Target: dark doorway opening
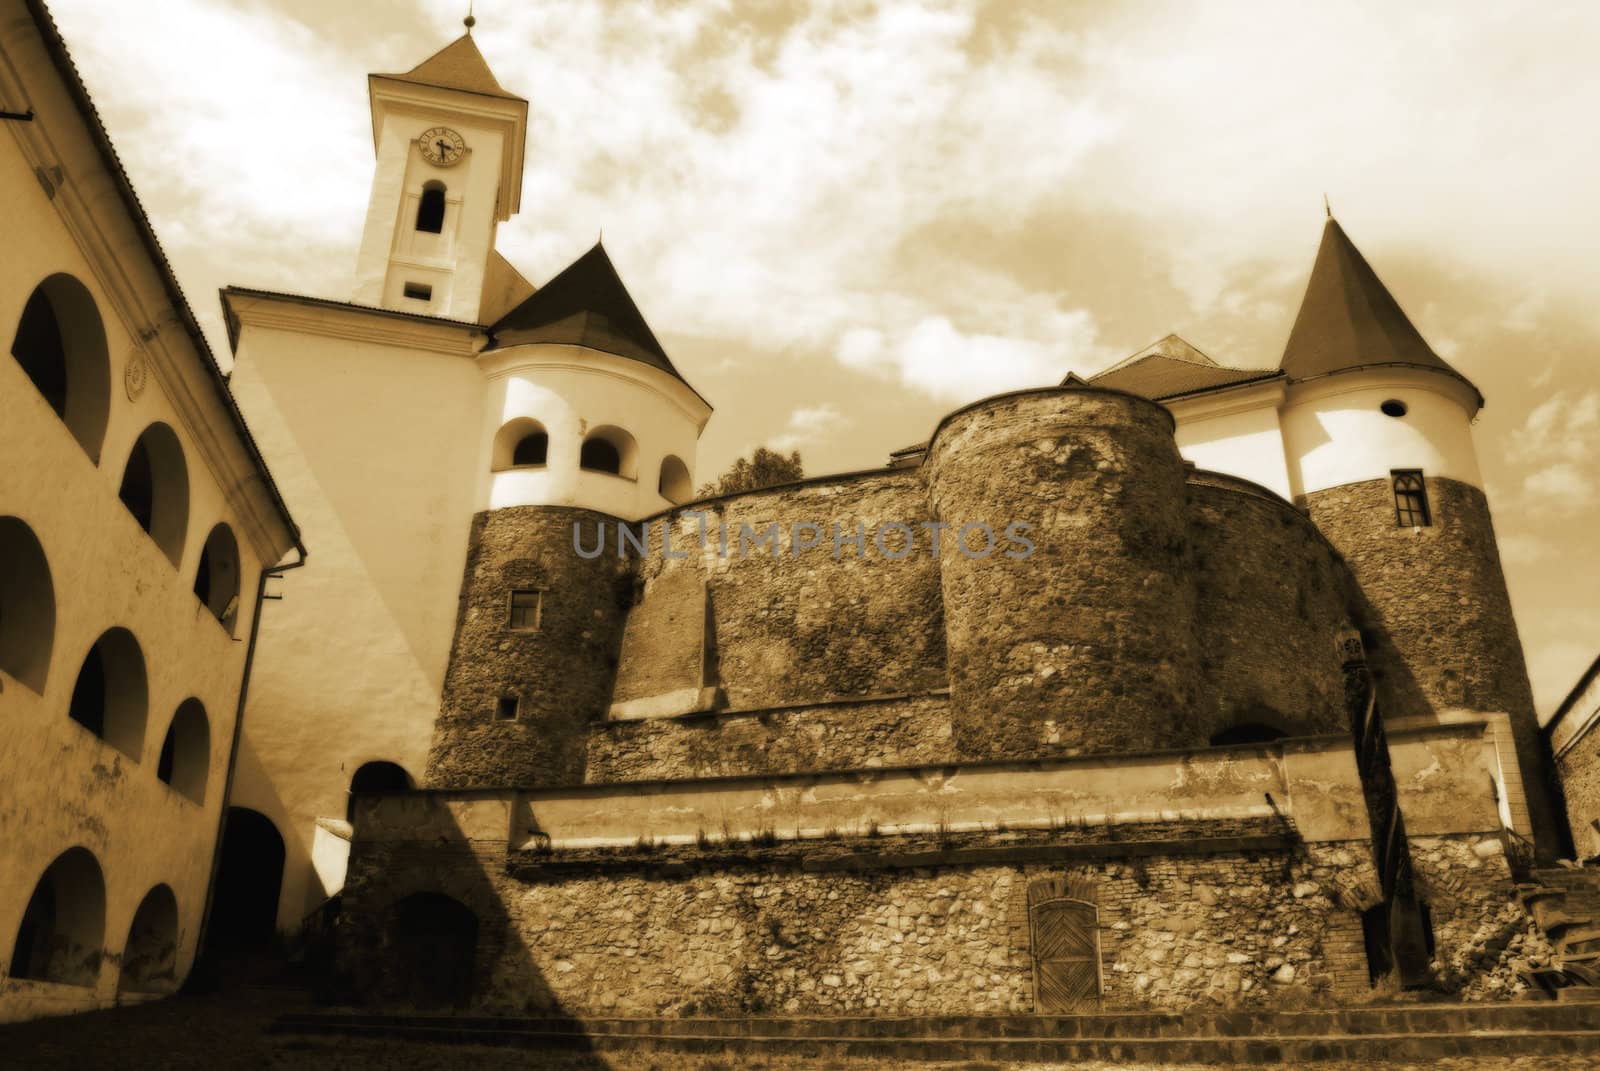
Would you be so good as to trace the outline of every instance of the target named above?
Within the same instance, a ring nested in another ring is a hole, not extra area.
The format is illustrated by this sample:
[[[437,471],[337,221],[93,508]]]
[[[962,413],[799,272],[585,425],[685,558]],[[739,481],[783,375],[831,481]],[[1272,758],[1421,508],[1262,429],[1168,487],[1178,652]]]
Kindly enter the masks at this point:
[[[271,946],[275,933],[285,856],[284,842],[273,823],[259,812],[232,806],[227,813],[207,938],[207,953],[234,953],[263,950]]]
[[[347,806],[347,821],[354,822],[355,798],[360,793],[403,791],[411,789],[413,785],[411,778],[404,768],[392,762],[384,761],[373,761],[361,765],[352,777]]]
[[[421,1007],[457,1006],[466,1003],[472,992],[479,923],[476,915],[462,903],[442,894],[427,892],[410,895],[396,904],[390,937],[396,972],[395,981],[399,1000]]]

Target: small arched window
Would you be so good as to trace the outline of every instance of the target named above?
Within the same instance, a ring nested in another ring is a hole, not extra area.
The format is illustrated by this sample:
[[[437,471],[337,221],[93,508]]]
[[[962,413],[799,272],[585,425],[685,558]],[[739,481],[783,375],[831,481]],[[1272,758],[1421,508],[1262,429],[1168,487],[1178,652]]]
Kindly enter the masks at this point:
[[[527,435],[518,441],[513,451],[512,462],[513,466],[542,466],[546,464],[548,448],[548,434],[538,430]]]
[[[227,523],[218,523],[211,531],[202,550],[193,589],[196,596],[228,631],[232,632],[238,608],[240,584],[240,570],[237,543]]]
[[[69,701],[68,714],[70,718],[136,762],[141,759],[147,708],[147,678],[143,655],[131,632],[122,628],[113,628],[102,634],[85,657]]]
[[[158,762],[157,775],[159,779],[196,804],[203,804],[210,765],[210,740],[208,720],[203,706],[196,698],[189,698],[179,706],[170,724]]]
[[[1420,470],[1394,470],[1392,474],[1396,513],[1396,524],[1400,527],[1431,527],[1431,516],[1423,474]]]
[[[28,525],[16,517],[0,517],[0,669],[39,694],[43,693],[52,651],[55,626],[55,604],[51,574],[41,545]]]
[[[49,276],[35,288],[25,305],[10,350],[32,383],[93,461],[98,463],[109,411],[110,395],[110,364],[104,329],[93,296],[75,277],[61,273]]]
[[[441,182],[434,180],[426,183],[423,187],[417,210],[415,227],[417,231],[437,234],[442,232],[446,206],[446,186]]]
[[[658,484],[658,493],[669,502],[675,505],[688,501],[693,495],[693,486],[689,471],[685,463],[680,458],[669,454],[662,462]]]
[[[186,462],[177,436],[167,424],[157,422],[150,425],[139,437],[130,453],[119,490],[119,497],[129,511],[176,567],[181,561],[188,520],[189,493]]]
[[[637,446],[632,435],[623,429],[613,426],[603,426],[592,431],[583,443],[580,452],[580,468],[585,470],[619,475],[630,479],[635,478]]]

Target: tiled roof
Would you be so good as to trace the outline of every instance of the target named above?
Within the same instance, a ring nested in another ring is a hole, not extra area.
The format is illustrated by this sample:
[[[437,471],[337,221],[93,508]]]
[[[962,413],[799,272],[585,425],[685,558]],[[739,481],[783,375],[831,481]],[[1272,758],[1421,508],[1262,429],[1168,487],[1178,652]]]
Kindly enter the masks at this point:
[[[1211,390],[1279,377],[1283,374],[1277,369],[1249,369],[1231,368],[1220,365],[1177,335],[1169,335],[1107,370],[1090,377],[1092,386],[1122,390],[1158,401]]]
[[[1361,366],[1399,364],[1436,368],[1460,376],[1450,365],[1434,353],[1339,224],[1330,218],[1327,222],[1303,300],[1279,365],[1292,379],[1301,380]]]
[[[465,34],[406,73],[386,74],[379,77],[419,84],[436,86],[516,100],[524,99],[508,92],[500,85],[481,54],[470,34]]]
[[[529,343],[549,343],[578,345],[635,360],[656,367],[689,386],[669,358],[638,309],[603,247],[599,243],[491,326],[491,350]]]

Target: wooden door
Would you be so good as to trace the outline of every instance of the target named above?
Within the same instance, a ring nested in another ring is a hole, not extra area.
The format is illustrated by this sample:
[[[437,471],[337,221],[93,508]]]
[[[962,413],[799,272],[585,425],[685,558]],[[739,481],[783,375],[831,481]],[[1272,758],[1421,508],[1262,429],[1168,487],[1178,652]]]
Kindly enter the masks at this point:
[[[1098,1004],[1101,988],[1097,909],[1094,904],[1071,898],[1057,897],[1039,901],[1030,906],[1031,940],[1034,966],[1036,1010],[1042,1013],[1067,1013],[1093,1009]]]

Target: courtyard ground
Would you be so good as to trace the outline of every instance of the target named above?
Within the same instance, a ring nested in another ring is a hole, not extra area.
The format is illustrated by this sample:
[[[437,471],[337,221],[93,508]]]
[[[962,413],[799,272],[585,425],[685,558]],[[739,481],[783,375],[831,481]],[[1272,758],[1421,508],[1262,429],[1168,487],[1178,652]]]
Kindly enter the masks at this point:
[[[472,1046],[268,1035],[265,1028],[281,1013],[313,1010],[309,999],[299,992],[245,988],[204,996],[180,996],[151,1004],[66,1018],[0,1026],[0,1069],[7,1071],[93,1071],[111,1067],[128,1071],[415,1071],[807,1071],[880,1071],[907,1069],[922,1071],[1044,1071],[1068,1066],[1081,1071],[1200,1071],[1195,1065],[1081,1063],[1070,1065],[961,1060],[909,1063],[895,1060],[634,1053],[590,1054]],[[1572,1056],[1450,1058],[1422,1063],[1323,1063],[1296,1065],[1328,1071],[1365,1071],[1376,1066],[1413,1071],[1510,1071],[1535,1066],[1541,1071],[1591,1071],[1593,1055]]]

